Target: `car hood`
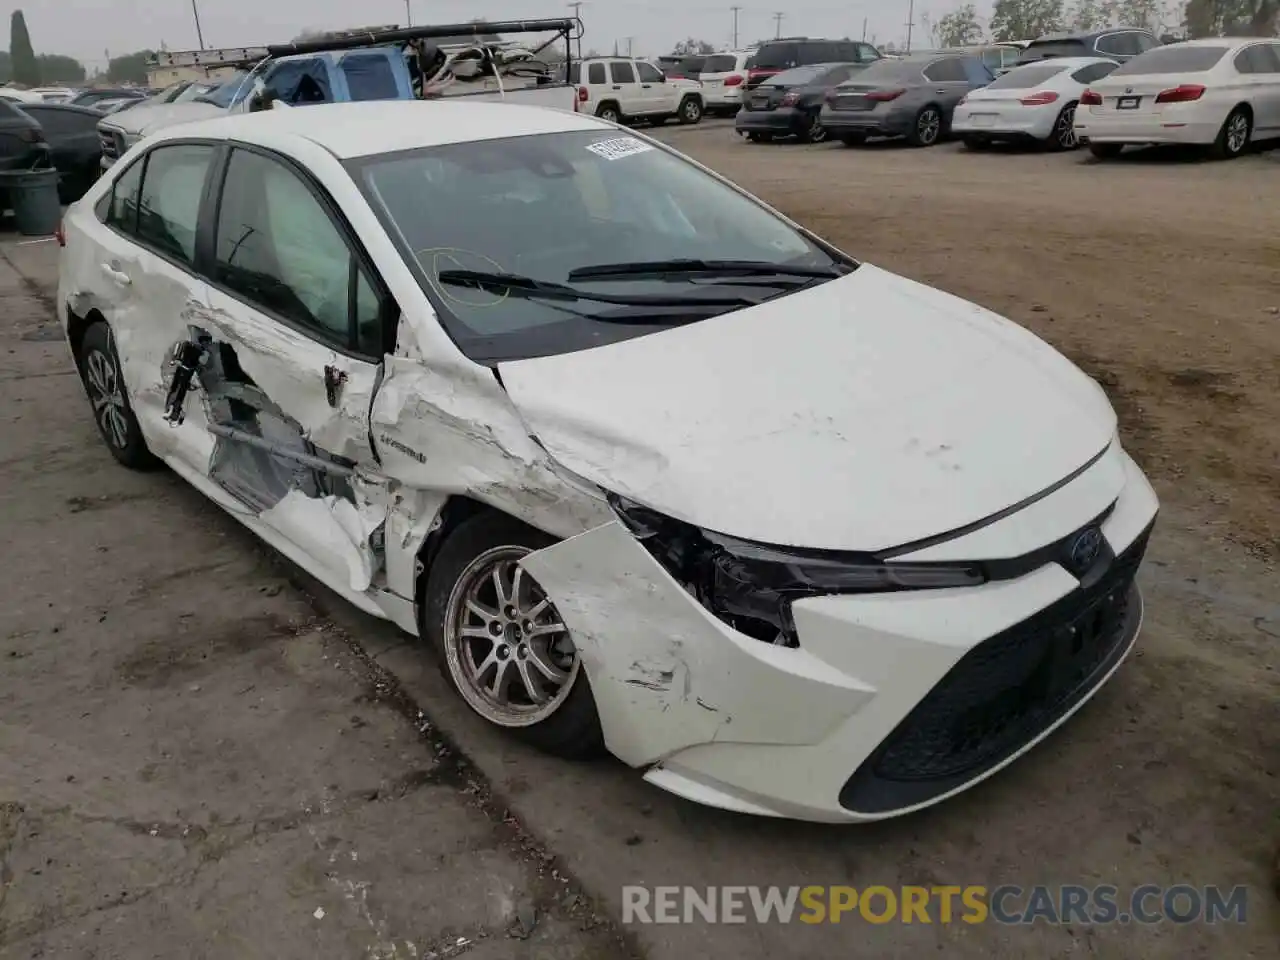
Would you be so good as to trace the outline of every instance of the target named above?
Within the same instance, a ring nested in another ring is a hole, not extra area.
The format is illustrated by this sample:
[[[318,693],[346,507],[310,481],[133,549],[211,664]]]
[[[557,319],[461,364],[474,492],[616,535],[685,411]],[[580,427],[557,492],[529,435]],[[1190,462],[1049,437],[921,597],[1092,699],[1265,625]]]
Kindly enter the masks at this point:
[[[983,308],[865,264],[847,277],[759,305],[664,332],[569,354],[502,363],[498,374],[533,435],[562,466],[608,490],[700,527],[763,543],[841,550],[880,550],[952,531],[1018,504],[1067,477],[1108,446],[1116,430],[1115,415],[1100,387],[1033,334]]]
[[[190,122],[222,116],[227,111],[213,104],[194,102],[186,102],[177,104],[140,104],[114,114],[107,114],[106,125],[119,128],[133,134],[142,134],[183,122]]]

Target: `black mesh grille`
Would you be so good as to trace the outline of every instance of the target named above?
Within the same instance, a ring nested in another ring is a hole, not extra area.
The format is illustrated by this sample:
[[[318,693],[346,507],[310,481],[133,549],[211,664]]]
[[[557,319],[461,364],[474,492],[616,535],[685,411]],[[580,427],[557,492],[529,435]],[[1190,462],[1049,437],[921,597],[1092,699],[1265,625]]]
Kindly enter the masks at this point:
[[[1123,653],[1140,611],[1134,579],[1146,548],[1149,533],[1144,533],[1093,583],[1089,583],[1034,616],[982,642],[963,657],[902,722],[850,780],[840,795],[843,806],[866,813],[917,804],[961,785],[1010,756],[1079,702]]]

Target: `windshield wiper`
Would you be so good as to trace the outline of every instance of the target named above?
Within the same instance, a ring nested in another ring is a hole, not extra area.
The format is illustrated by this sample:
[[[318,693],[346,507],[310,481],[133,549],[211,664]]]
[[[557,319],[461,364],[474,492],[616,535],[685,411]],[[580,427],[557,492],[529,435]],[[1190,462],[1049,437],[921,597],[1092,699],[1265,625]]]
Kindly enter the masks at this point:
[[[436,278],[440,283],[508,293],[509,295],[560,300],[584,300],[628,306],[681,307],[685,306],[708,307],[735,307],[756,305],[760,300],[750,298],[716,295],[709,296],[633,295],[614,295],[585,291],[568,285],[539,280],[526,276],[505,273],[457,269],[441,271]]]
[[[697,275],[783,276],[813,279],[838,278],[853,269],[842,264],[833,264],[827,267],[801,266],[773,263],[766,261],[734,260],[672,259],[663,261],[641,261],[591,265],[572,270],[568,275],[569,281],[622,279],[640,277],[686,276]]]

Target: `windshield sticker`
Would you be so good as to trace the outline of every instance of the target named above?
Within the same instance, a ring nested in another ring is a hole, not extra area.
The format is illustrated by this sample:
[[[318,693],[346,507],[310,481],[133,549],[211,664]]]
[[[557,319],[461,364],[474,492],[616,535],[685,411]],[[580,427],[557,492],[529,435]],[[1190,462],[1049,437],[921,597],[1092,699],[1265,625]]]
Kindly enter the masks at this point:
[[[595,142],[587,145],[586,149],[610,161],[615,160],[654,149],[652,146],[632,137],[621,137]]]

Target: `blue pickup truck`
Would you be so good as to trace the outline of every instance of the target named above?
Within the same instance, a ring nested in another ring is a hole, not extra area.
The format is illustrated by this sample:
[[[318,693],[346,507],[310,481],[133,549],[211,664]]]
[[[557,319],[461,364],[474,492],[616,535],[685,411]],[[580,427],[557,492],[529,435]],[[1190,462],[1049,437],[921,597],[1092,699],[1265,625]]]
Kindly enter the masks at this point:
[[[416,98],[414,80],[402,44],[392,44],[292,54],[271,59],[252,71],[237,70],[200,95],[182,103],[144,103],[108,117],[97,124],[102,147],[102,166],[104,170],[116,162],[129,148],[149,134],[172,125],[248,110],[250,97],[263,92],[291,107],[322,103]],[[504,99],[570,110],[577,109],[577,91],[567,83],[502,83],[493,77],[481,82],[457,83],[450,93],[480,99]]]

